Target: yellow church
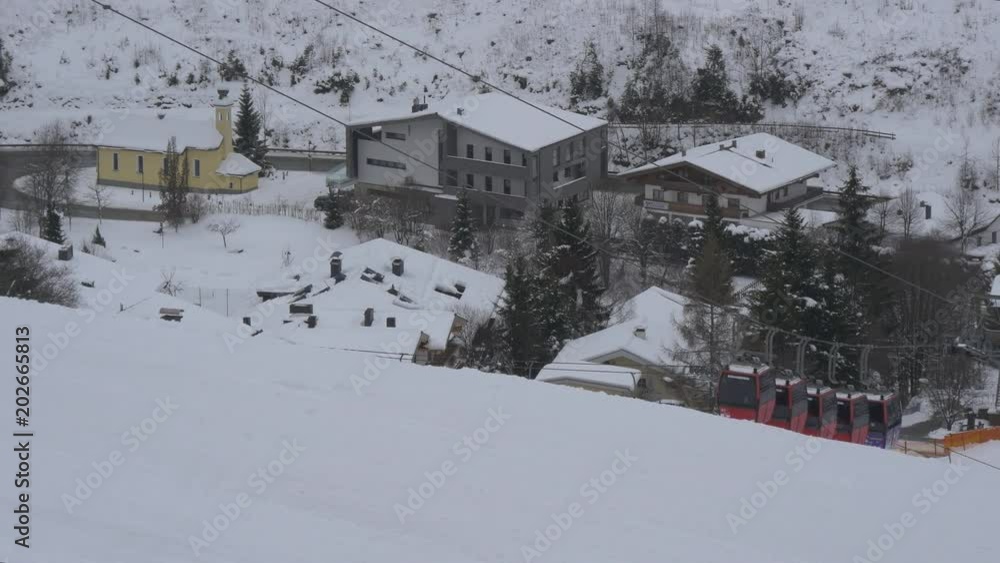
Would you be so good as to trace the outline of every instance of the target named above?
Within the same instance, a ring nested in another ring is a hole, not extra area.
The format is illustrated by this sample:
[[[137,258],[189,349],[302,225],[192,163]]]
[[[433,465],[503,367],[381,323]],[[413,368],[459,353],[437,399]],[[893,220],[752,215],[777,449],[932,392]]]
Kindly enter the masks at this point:
[[[105,135],[98,145],[97,184],[146,189],[158,189],[161,185],[160,176],[168,142],[172,138],[176,138],[176,149],[187,161],[189,173],[188,185],[192,192],[209,193],[240,193],[255,190],[258,186],[258,174],[261,168],[244,156],[233,151],[233,134],[232,111],[234,97],[228,89],[218,89],[218,97],[214,102],[214,121],[168,118],[163,115],[149,116],[134,115],[115,123],[112,131]]]

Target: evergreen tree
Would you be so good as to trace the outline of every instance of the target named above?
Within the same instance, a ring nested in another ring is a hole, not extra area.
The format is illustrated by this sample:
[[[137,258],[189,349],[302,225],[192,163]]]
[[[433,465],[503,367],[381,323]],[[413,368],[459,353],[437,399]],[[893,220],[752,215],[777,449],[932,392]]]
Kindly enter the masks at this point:
[[[176,138],[173,137],[169,140],[160,175],[161,191],[160,189],[161,203],[156,206],[156,210],[164,214],[166,221],[177,230],[183,222],[187,204],[189,170],[187,159],[178,153],[176,149]]]
[[[106,247],[106,242],[100,231],[99,226],[96,226],[94,234],[92,238],[92,244],[104,247]]]
[[[877,248],[881,243],[878,227],[867,218],[873,202],[868,194],[868,188],[863,185],[856,166],[850,166],[847,183],[841,189],[840,203],[841,209],[840,218],[834,229],[836,236],[833,242],[837,254],[831,258],[838,272],[842,274],[851,300],[862,305],[868,312],[865,318],[875,318],[888,295],[878,288],[885,286],[883,276],[868,264],[883,267],[882,260]]]
[[[44,226],[42,234],[42,238],[50,242],[61,245],[65,243],[65,239],[63,234],[61,222],[61,217],[53,205],[47,206],[44,222]]]
[[[235,50],[230,50],[227,55],[226,60],[221,63],[218,68],[220,76],[223,81],[229,82],[241,79],[247,75],[246,67],[242,61],[237,56]]]
[[[529,365],[537,361],[539,340],[538,331],[538,319],[534,306],[533,288],[531,281],[532,276],[524,259],[519,257],[508,263],[505,274],[505,288],[503,297],[497,311],[497,317],[500,323],[499,334],[501,353],[505,358],[512,373],[524,376],[530,376]]]
[[[470,261],[476,262],[478,257],[478,248],[476,234],[476,226],[472,216],[472,205],[466,190],[460,190],[452,225],[448,252],[452,260],[465,262]]]
[[[336,229],[342,227],[344,223],[342,197],[339,193],[331,191],[329,194],[317,197],[314,203],[314,207],[318,210],[324,212],[324,227],[328,229]]]
[[[586,44],[585,57],[580,61],[570,75],[571,91],[571,100],[574,104],[579,101],[587,101],[599,98],[605,94],[604,79],[604,68],[599,59],[596,46],[592,41]]]
[[[714,237],[721,249],[725,250],[725,243],[726,237],[725,224],[723,221],[722,214],[717,195],[710,194],[705,197],[705,206],[706,216],[703,225],[703,235],[706,241],[709,237]]]
[[[678,324],[678,331],[684,339],[683,349],[675,352],[675,358],[692,366],[693,371],[703,383],[710,383],[733,358],[741,339],[738,330],[738,315],[734,306],[736,301],[733,288],[731,263],[715,234],[709,233],[706,237],[702,252],[687,273],[687,292],[690,297],[684,308],[683,319]]]
[[[815,306],[821,294],[819,265],[814,244],[807,235],[801,214],[794,208],[788,208],[784,215],[784,220],[774,240],[774,250],[767,262],[761,280],[762,288],[751,295],[751,307],[753,319],[795,333],[810,335],[810,319],[806,319],[808,310]],[[775,342],[777,351],[783,351],[780,343],[789,340],[780,335]]]
[[[255,108],[253,98],[248,85],[244,84],[239,100],[239,111],[235,127],[234,151],[246,157],[262,168],[261,175],[270,167],[266,160],[267,147],[262,135],[262,118]]]
[[[554,250],[554,259],[551,263],[566,293],[572,314],[574,333],[578,336],[592,333],[604,327],[609,313],[600,301],[604,291],[599,276],[598,251],[590,242],[590,228],[576,202],[570,200],[563,209],[555,233],[556,246]]]

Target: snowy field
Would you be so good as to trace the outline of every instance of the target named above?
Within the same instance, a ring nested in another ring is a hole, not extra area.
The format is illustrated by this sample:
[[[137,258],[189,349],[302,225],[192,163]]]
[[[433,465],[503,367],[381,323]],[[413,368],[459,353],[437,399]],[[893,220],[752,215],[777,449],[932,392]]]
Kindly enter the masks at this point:
[[[177,297],[194,304],[199,304],[219,314],[237,317],[259,302],[256,293],[258,284],[295,272],[319,275],[318,271],[328,269],[325,261],[333,251],[355,245],[358,241],[353,232],[345,228],[334,231],[324,229],[320,223],[281,217],[259,216],[233,216],[241,225],[237,232],[228,236],[228,248],[224,248],[221,236],[207,229],[211,223],[223,220],[229,216],[210,215],[197,224],[185,224],[177,233],[168,227],[162,237],[156,233],[158,223],[104,220],[99,226],[107,244],[106,256],[114,261],[114,266],[140,278],[142,291],[136,301],[143,298],[168,276],[181,285]],[[70,227],[66,225],[67,239],[74,244],[79,255],[84,243],[89,243],[98,223],[95,219],[74,218]],[[125,298],[117,300],[128,306],[135,303]],[[0,222],[0,232],[7,228]]]
[[[865,447],[812,439],[770,427],[510,377],[375,361],[367,355],[292,347],[266,339],[251,339],[230,354],[219,330],[209,325],[176,331],[168,322],[100,317],[57,347],[67,324],[81,318],[75,311],[0,297],[0,332],[13,335],[14,326],[30,325],[36,353],[57,350],[33,380],[31,429],[43,438],[31,443],[31,551],[20,552],[17,561],[205,562],[342,561],[369,562],[429,561],[462,563],[504,561],[746,563],[878,561],[890,563],[997,560],[1000,544],[989,519],[972,517],[980,507],[1000,504],[997,472],[975,464],[919,459]],[[0,489],[3,505],[16,506],[13,486]]]
[[[283,204],[311,208],[316,197],[327,193],[326,182],[326,175],[322,173],[298,171],[276,171],[272,177],[259,178],[259,189],[244,194],[222,195],[214,194],[207,197],[211,206],[222,206],[225,201],[249,204]],[[111,186],[105,186],[101,196],[104,208],[150,210],[161,203],[159,192],[153,189],[130,188]],[[75,201],[90,206],[97,207],[97,198],[93,188],[96,184],[96,167],[82,168],[74,189]],[[30,195],[25,176],[15,180],[14,188]]]

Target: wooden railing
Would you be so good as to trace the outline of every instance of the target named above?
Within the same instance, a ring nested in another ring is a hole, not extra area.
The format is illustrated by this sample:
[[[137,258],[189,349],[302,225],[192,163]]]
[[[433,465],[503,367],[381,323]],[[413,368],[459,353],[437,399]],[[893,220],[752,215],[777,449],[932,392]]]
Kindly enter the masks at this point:
[[[704,205],[646,199],[644,202],[645,207],[649,209],[667,211],[686,214],[702,216],[706,215],[706,210]],[[739,208],[721,207],[721,213],[723,217],[734,219],[738,219],[742,216]]]

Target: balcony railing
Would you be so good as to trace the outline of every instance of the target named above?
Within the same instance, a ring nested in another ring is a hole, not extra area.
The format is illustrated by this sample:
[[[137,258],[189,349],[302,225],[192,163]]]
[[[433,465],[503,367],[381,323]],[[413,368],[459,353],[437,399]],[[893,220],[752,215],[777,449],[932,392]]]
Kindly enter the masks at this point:
[[[671,212],[691,215],[702,216],[706,215],[706,210],[704,205],[702,205],[646,199],[644,202],[644,207],[649,210],[663,212]],[[722,216],[726,218],[737,219],[741,218],[741,208],[723,207],[721,211]]]

